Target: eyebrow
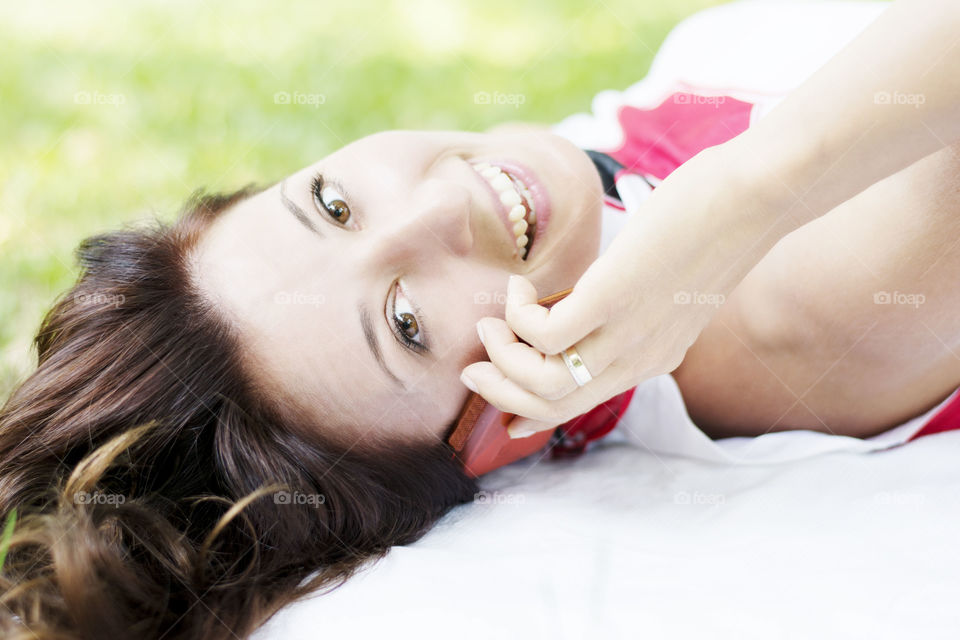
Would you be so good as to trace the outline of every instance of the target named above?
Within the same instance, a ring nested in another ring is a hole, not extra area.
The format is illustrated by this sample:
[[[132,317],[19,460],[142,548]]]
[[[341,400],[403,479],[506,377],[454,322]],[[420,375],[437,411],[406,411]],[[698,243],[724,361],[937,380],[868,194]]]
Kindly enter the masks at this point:
[[[360,319],[360,323],[368,346],[374,358],[383,371],[394,381],[396,385],[407,391],[407,387],[399,377],[393,373],[384,360],[378,339],[368,310],[362,302],[358,304],[358,311]]]
[[[325,238],[323,233],[297,204],[287,197],[285,191],[286,179],[280,183],[280,197],[281,201],[287,210],[291,212],[298,221],[309,230]]]

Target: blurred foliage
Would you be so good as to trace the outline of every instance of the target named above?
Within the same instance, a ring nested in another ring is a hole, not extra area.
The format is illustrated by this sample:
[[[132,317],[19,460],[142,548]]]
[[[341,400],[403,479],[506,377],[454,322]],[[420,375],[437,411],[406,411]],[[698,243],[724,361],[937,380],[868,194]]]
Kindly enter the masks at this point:
[[[606,88],[622,88],[642,78],[667,31],[685,16],[722,0],[540,0],[536,1],[352,0],[348,2],[34,2],[0,4],[0,185],[0,399],[32,366],[31,338],[44,312],[75,277],[72,250],[83,237],[149,216],[171,217],[194,189],[229,190],[250,182],[269,183],[366,134],[392,128],[482,130],[501,121],[522,120],[550,123],[587,108],[593,95]],[[521,106],[477,104],[476,92],[523,94]],[[293,104],[297,95],[323,95],[323,104]],[[275,96],[292,95],[290,105]]]

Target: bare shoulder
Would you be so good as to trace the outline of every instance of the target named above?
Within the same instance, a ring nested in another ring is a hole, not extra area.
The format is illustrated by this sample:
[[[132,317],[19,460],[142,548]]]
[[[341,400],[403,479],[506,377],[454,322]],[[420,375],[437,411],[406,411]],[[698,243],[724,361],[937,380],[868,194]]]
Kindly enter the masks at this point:
[[[733,293],[690,350],[681,366],[673,372],[693,420],[711,437],[750,435],[789,429],[811,429],[860,437],[873,436],[929,409],[960,385],[960,287],[956,286],[960,265],[960,157],[956,147],[943,150],[876,184],[823,217],[788,235],[762,260]]]

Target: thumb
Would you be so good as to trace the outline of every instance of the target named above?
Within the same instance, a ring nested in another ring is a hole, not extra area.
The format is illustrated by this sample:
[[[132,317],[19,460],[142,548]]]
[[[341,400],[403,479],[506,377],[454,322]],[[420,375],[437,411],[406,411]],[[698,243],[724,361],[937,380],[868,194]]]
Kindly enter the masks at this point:
[[[601,320],[597,305],[578,283],[567,297],[548,308],[537,303],[537,290],[524,276],[511,275],[508,283],[505,319],[509,327],[517,336],[542,353],[548,355],[554,355],[575,344],[599,326]]]
[[[543,431],[555,429],[558,425],[535,420],[521,416],[515,416],[510,422],[507,427],[507,432],[511,439],[516,439],[525,438]]]

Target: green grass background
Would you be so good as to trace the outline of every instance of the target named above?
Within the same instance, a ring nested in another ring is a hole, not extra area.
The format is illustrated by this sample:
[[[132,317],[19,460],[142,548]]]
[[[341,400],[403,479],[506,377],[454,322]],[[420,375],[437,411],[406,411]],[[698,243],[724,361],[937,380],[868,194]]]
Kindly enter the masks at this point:
[[[642,78],[669,29],[684,17],[723,0],[481,1],[439,0],[272,2],[52,2],[0,3],[0,345],[0,400],[29,372],[35,358],[30,341],[46,308],[74,279],[73,249],[83,237],[149,216],[171,217],[194,189],[230,190],[250,182],[269,183],[366,134],[391,128],[482,130],[498,122],[520,120],[550,123],[587,108],[594,93],[607,88],[623,88]],[[524,95],[523,106],[475,104],[474,94],[481,91]],[[326,101],[318,106],[275,103],[276,92],[322,94]]]

